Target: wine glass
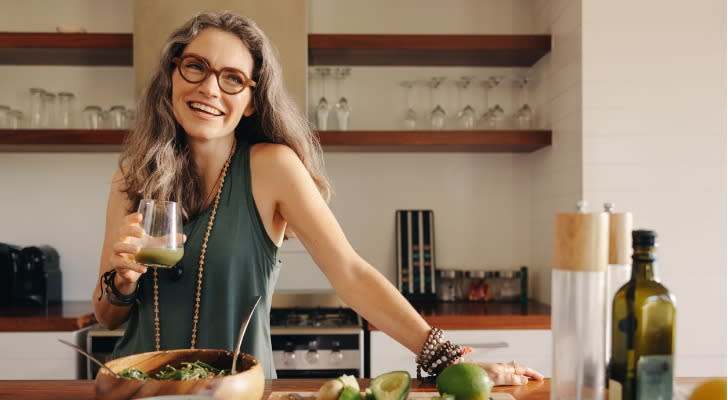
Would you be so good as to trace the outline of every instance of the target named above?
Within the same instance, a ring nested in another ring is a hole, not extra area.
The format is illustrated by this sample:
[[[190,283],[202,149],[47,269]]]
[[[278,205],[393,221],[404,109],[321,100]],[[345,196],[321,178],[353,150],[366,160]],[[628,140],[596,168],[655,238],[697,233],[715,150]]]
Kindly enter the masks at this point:
[[[440,130],[444,129],[447,117],[445,110],[440,106],[439,102],[436,102],[435,95],[439,88],[441,84],[445,81],[446,77],[433,77],[428,83],[430,90],[430,99],[431,105],[435,104],[430,114],[430,120],[432,128],[436,130]]]
[[[326,84],[327,78],[331,73],[331,69],[327,67],[323,68],[316,68],[316,71],[321,81],[321,97],[318,102],[316,108],[317,128],[322,131],[327,130],[327,125],[330,107],[328,102],[326,98]]]
[[[515,86],[519,89],[520,97],[520,106],[514,114],[516,125],[521,129],[531,129],[534,113],[528,102],[528,88],[529,78],[525,76],[515,80]]]
[[[474,78],[470,76],[464,76],[455,82],[458,89],[458,105],[460,110],[457,115],[457,119],[461,128],[467,129],[473,129],[475,122],[475,110],[469,103],[462,107],[464,94],[467,90]]]
[[[142,199],[137,210],[143,217],[141,224],[144,232],[140,245],[140,250],[135,257],[136,261],[149,267],[171,268],[175,266],[184,255],[184,237],[180,211],[176,202]]]
[[[399,85],[405,89],[405,96],[406,108],[403,123],[404,128],[407,130],[413,130],[416,128],[417,120],[417,114],[414,108],[412,99],[413,93],[414,81],[402,81]]]
[[[348,122],[351,110],[347,100],[341,91],[341,81],[351,74],[351,68],[346,67],[335,68],[334,75],[335,80],[336,78],[337,93],[340,97],[334,107],[336,111],[336,115],[338,124],[338,129],[342,131],[348,130]]]

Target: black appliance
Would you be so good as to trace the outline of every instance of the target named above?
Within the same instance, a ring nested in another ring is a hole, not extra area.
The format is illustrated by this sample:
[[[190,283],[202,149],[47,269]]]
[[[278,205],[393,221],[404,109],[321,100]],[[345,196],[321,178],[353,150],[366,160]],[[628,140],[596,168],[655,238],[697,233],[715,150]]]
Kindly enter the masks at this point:
[[[62,302],[62,276],[59,264],[59,256],[56,250],[49,246],[31,246],[23,248],[18,252],[13,270],[12,285],[12,298],[11,302],[13,306],[38,306],[45,307],[51,304],[57,304]]]
[[[20,247],[4,243],[0,243],[0,306],[12,306],[13,293],[12,290],[14,273],[17,263],[17,259],[21,249]]]

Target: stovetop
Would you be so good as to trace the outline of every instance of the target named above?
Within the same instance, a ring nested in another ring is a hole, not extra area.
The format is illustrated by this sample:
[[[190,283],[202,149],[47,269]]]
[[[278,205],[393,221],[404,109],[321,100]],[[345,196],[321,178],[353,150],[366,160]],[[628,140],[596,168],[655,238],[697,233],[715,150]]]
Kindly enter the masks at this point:
[[[302,327],[309,328],[337,328],[360,327],[361,322],[357,314],[351,309],[342,307],[332,308],[326,307],[304,308],[295,307],[291,308],[271,309],[270,318],[270,326],[277,328],[298,328]]]

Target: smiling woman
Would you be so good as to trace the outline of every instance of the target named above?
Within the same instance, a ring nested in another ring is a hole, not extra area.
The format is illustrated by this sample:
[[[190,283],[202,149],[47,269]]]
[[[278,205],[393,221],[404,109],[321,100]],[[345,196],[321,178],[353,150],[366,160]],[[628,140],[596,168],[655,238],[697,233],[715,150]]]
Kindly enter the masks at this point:
[[[198,14],[169,36],[156,72],[139,105],[139,123],[129,135],[109,196],[106,231],[99,276],[113,276],[98,285],[93,300],[98,321],[112,328],[128,320],[126,332],[115,348],[114,356],[169,349],[189,348],[232,349],[244,306],[257,296],[262,296],[243,342],[242,351],[259,359],[267,377],[275,377],[269,322],[271,298],[280,270],[276,252],[286,236],[296,235],[346,304],[417,355],[418,371],[435,376],[449,364],[460,362],[469,350],[444,339],[442,330],[429,326],[392,284],[354,251],[327,204],[330,188],[322,167],[321,148],[304,117],[285,91],[279,63],[266,36],[251,19],[225,12]],[[185,238],[184,255],[172,274],[158,273],[133,261],[143,234],[141,214],[133,212],[140,198],[177,201],[182,212]],[[481,365],[486,371],[500,374],[499,384],[518,384],[542,376],[529,368],[515,369],[497,363]],[[99,294],[118,293],[129,301],[114,304]]]

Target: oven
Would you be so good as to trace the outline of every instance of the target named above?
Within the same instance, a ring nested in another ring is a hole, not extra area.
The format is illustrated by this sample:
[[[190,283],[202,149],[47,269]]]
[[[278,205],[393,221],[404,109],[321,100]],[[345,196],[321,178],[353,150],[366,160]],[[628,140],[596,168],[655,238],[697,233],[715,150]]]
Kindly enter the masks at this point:
[[[334,378],[343,374],[364,377],[364,332],[361,318],[333,293],[277,293],[273,295],[270,317],[271,335],[274,363],[278,378]]]

